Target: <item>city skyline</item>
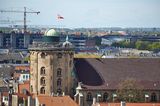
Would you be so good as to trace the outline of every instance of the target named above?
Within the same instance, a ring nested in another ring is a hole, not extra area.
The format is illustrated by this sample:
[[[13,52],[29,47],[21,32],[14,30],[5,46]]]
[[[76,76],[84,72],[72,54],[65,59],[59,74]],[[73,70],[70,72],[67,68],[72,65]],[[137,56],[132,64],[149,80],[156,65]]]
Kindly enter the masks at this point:
[[[68,1],[62,0],[47,0],[43,1],[35,0],[16,0],[12,1],[8,0],[2,1],[4,0],[0,0],[0,9],[11,10],[23,10],[24,6],[28,8],[37,11],[38,11],[42,12],[38,15],[33,14],[27,15],[27,20],[30,20],[27,24],[32,25],[49,25],[72,28],[79,27],[160,27],[160,13],[158,12],[160,9],[159,5],[160,1],[158,0],[133,0],[135,1],[127,0],[100,0],[102,1],[94,0],[95,1],[87,0],[66,0]],[[12,20],[23,20],[23,14],[13,13],[0,13],[0,19],[3,20],[8,18]],[[64,19],[57,20],[57,14],[60,14]],[[22,25],[24,24],[22,23],[17,23]]]

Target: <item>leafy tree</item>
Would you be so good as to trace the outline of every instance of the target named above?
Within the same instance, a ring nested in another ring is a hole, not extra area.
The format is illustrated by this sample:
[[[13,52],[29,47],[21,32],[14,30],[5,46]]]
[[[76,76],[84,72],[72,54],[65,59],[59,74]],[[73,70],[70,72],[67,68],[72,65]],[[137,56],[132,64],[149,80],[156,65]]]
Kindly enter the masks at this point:
[[[136,48],[142,50],[147,50],[148,46],[150,43],[145,41],[137,41],[135,44]]]
[[[112,44],[112,46],[119,47],[131,48],[135,48],[139,50],[148,50],[157,52],[160,51],[160,42],[156,42],[142,41],[131,42],[125,41],[119,41],[121,42],[116,42]]]
[[[117,91],[118,100],[122,101],[131,102],[143,102],[144,100],[144,95],[142,89],[142,87],[136,83],[136,81],[132,79],[128,79],[120,83]]]

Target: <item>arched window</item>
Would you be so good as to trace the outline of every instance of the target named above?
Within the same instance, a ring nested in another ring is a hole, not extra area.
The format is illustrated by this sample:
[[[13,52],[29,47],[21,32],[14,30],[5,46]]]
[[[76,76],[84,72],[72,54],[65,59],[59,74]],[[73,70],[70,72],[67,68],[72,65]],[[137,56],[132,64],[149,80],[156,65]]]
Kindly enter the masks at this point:
[[[62,58],[62,53],[58,53],[57,56],[58,58]]]
[[[108,98],[108,93],[106,91],[103,95],[103,102],[106,102]]]
[[[41,67],[40,74],[43,75],[45,74],[45,67]]]
[[[62,70],[63,69],[59,68],[57,70],[57,77],[60,77],[62,73],[61,74]]]
[[[40,80],[41,85],[45,85],[45,77],[42,77]]]
[[[41,87],[40,92],[41,94],[45,94],[45,87]]]
[[[89,91],[89,93],[87,93],[87,101],[92,101],[92,95]]]
[[[156,93],[152,93],[151,96],[151,102],[157,102],[157,98]]]
[[[45,53],[43,51],[41,54],[41,58],[45,58]]]
[[[59,78],[57,81],[57,86],[61,86],[61,81],[63,81]]]

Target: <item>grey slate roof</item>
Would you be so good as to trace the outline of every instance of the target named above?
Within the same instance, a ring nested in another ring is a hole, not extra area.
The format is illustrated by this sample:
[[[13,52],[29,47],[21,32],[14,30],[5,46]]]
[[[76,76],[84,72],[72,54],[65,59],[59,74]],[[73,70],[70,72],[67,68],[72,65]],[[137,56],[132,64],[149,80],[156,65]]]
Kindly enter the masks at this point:
[[[19,53],[10,53],[6,54],[0,54],[0,60],[23,60],[23,56]]]

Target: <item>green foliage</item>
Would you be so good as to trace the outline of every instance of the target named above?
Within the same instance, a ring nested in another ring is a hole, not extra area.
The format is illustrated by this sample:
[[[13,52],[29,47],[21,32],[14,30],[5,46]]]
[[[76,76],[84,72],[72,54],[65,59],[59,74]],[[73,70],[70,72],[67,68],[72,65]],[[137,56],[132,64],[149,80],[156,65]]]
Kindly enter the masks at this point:
[[[122,47],[129,48],[134,48],[135,46],[134,42],[125,41],[121,41],[119,42],[113,43],[112,46]]]
[[[145,50],[156,51],[160,51],[160,42],[156,42],[142,41],[131,42],[125,41],[120,41],[122,42],[117,42],[112,44],[112,46],[120,47],[131,48],[135,48],[139,50]]]
[[[150,43],[145,41],[137,41],[135,44],[136,49],[143,50],[149,49],[148,48],[148,47]]]
[[[131,79],[127,79],[129,80],[126,80],[120,83],[117,91],[118,100],[120,101],[133,102],[144,102],[144,94],[142,90],[142,87],[136,83],[136,81]]]

